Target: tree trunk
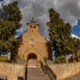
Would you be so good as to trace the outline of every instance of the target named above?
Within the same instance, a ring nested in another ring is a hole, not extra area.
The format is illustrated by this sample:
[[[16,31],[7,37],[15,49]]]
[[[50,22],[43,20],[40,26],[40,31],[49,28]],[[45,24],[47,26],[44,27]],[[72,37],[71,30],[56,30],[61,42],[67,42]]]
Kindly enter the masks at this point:
[[[65,54],[65,60],[67,64],[68,62],[68,56],[69,55]]]

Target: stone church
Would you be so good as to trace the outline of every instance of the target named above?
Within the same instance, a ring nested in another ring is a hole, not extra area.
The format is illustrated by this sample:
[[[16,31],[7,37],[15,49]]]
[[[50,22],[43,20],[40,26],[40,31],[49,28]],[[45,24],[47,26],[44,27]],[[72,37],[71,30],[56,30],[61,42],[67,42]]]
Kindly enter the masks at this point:
[[[27,31],[18,38],[17,39],[18,42],[17,43],[16,50],[17,48],[16,53],[20,58],[24,60],[27,66],[40,66],[40,62],[44,62],[45,60],[43,59],[51,59],[51,52],[50,45],[49,45],[47,40],[39,33],[39,24],[33,19],[28,23],[27,24]]]

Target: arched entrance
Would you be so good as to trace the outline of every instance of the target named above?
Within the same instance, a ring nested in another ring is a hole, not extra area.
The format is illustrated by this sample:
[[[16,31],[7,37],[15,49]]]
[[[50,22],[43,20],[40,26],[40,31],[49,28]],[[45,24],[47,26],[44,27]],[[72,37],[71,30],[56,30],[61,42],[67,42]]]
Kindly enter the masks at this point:
[[[29,54],[27,58],[28,60],[28,67],[35,67],[36,65],[37,60],[37,56],[36,55],[32,53],[33,54]]]

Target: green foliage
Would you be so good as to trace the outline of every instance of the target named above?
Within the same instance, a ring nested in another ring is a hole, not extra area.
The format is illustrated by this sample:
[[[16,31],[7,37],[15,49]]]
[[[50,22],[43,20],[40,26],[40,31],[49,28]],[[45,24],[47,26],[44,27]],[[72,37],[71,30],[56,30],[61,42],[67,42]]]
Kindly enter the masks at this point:
[[[65,63],[65,57],[62,55],[59,56],[54,58],[56,59],[53,60],[54,65],[56,62],[57,64],[60,63]]]
[[[8,57],[4,56],[0,56],[0,61],[8,61]]]
[[[10,51],[11,52],[15,45],[15,40],[16,30],[20,28],[21,26],[20,22],[22,18],[21,12],[18,7],[18,3],[16,2],[14,2],[9,4],[5,6],[3,6],[3,7],[0,11],[1,15],[0,16],[0,50],[3,50],[4,52],[4,50],[8,52]]]
[[[21,12],[18,7],[18,2],[15,2],[11,3],[6,6],[5,5],[1,11],[2,15],[1,13],[1,20],[6,21],[4,20],[9,21],[11,22],[11,21],[15,23],[15,29],[19,29],[21,24],[19,22],[21,21],[22,17]]]
[[[50,21],[48,23],[47,21],[48,28],[49,26],[48,32],[49,30],[49,35],[51,46],[52,44],[53,49],[55,52],[55,57],[58,57],[62,55],[65,56],[66,53],[68,56],[68,54],[77,52],[78,48],[77,50],[78,44],[78,43],[77,39],[71,37],[71,25],[69,23],[65,23],[63,20],[62,18],[61,20],[59,13],[58,13],[52,8],[50,9],[49,10],[49,17]]]

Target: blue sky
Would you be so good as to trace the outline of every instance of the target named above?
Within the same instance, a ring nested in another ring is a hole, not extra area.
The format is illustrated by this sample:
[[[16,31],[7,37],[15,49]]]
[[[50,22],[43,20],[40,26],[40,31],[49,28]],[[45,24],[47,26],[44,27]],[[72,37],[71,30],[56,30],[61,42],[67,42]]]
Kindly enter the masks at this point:
[[[80,20],[79,18],[77,24],[72,27],[72,33],[80,37]]]
[[[0,1],[4,1],[2,0],[0,0]]]
[[[19,3],[19,7],[22,13],[22,16],[23,18],[21,22],[22,23],[22,27],[17,31],[17,36],[18,36],[25,32],[27,27],[26,23],[32,19],[30,18],[34,18],[33,17],[37,19],[37,20],[40,25],[39,30],[41,33],[42,35],[43,33],[44,37],[48,38],[48,35],[46,23],[49,19],[48,14],[49,16],[48,11],[49,8],[53,8],[60,14],[61,18],[63,18],[65,22],[69,22],[72,26],[72,34],[76,36],[79,36],[80,38],[80,0],[17,0]],[[9,3],[13,1],[16,1],[14,0],[3,0],[4,5],[5,4]],[[0,0],[1,2],[3,1],[1,0]]]

